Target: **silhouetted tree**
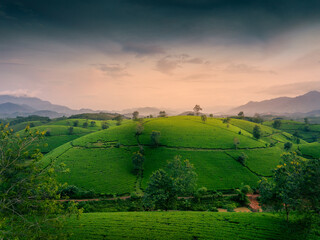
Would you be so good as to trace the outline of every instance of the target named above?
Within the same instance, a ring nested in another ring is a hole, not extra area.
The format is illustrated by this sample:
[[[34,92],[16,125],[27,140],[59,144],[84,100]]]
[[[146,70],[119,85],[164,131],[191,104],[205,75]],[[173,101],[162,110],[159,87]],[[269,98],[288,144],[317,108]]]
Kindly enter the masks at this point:
[[[200,105],[195,105],[195,108],[194,106],[193,110],[196,116],[198,116],[200,112],[201,110],[202,112],[202,107],[201,109]]]

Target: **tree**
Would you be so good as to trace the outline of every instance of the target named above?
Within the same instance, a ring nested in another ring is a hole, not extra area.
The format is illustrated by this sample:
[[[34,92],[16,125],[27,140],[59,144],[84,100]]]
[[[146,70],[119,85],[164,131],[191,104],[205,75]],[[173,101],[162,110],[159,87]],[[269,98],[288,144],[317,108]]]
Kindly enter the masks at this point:
[[[139,116],[139,112],[138,111],[134,111],[132,114],[133,116],[133,120],[138,120]]]
[[[90,127],[95,127],[96,126],[96,122],[95,121],[91,121],[90,123]]]
[[[138,123],[136,127],[136,131],[135,135],[138,136],[140,136],[142,133],[144,129],[143,124],[141,121],[140,123]]]
[[[83,128],[88,128],[88,124],[89,126],[88,121],[85,121],[83,124]]]
[[[304,118],[304,122],[306,125],[309,124],[309,119],[308,118]]]
[[[286,142],[284,145],[284,150],[289,151],[292,147],[292,143],[290,142]]]
[[[274,120],[274,122],[272,124],[273,128],[279,129],[281,127],[282,123],[280,119],[278,119]]]
[[[248,157],[245,153],[241,153],[241,154],[242,155],[238,156],[237,161],[244,166],[246,165],[246,161]]]
[[[116,124],[117,126],[121,125],[121,124],[123,120],[123,116],[122,115],[118,115],[113,119],[117,121]]]
[[[237,150],[239,143],[240,145],[240,140],[239,139],[235,137],[235,138],[233,139],[234,145],[236,149]]]
[[[203,122],[204,124],[207,120],[207,116],[206,115],[202,115],[201,118],[201,119]]]
[[[209,117],[212,118],[213,118],[213,114],[209,114]]]
[[[230,118],[228,117],[223,119],[223,123],[227,123],[227,125],[230,121]]]
[[[200,105],[195,105],[195,108],[194,106],[193,110],[196,116],[199,116],[200,111],[202,111],[202,107],[201,109]]]
[[[78,120],[74,120],[76,121],[73,121],[73,126],[76,127],[79,125],[79,121]]]
[[[159,113],[159,117],[167,117],[167,115],[165,111],[160,111]]]
[[[72,135],[73,133],[74,128],[71,126],[68,128],[68,135]]]
[[[21,136],[13,133],[13,131],[6,126],[0,125],[0,157],[1,155],[0,168],[0,238],[9,239],[53,239],[53,237],[60,239],[60,235],[50,236],[48,232],[42,230],[42,228],[57,228],[61,223],[62,215],[65,214],[78,212],[75,205],[71,203],[69,206],[64,207],[62,203],[56,200],[60,198],[58,190],[61,185],[56,181],[55,174],[55,170],[51,161],[45,165],[41,162],[42,154],[37,150],[31,150],[39,141],[45,133],[43,132],[33,132],[27,127]]]
[[[153,130],[150,137],[151,137],[151,143],[154,147],[158,147],[158,146],[160,142],[160,138],[161,134],[160,131],[157,131]]]
[[[109,126],[108,122],[103,122],[101,125],[102,130],[108,129],[109,127]]]
[[[249,198],[248,200],[247,194],[251,194],[253,191],[249,185],[244,185],[242,184],[240,188],[235,190],[235,191],[237,195],[235,197],[234,195],[234,200],[235,200],[243,205],[246,205],[250,203]]]
[[[151,175],[150,180],[146,189],[144,200],[146,206],[150,208],[162,209],[166,210],[175,208],[176,202],[179,196],[184,196],[193,194],[196,188],[197,173],[196,175],[193,165],[187,160],[182,160],[180,156],[176,156],[173,161],[169,161],[165,169],[160,169],[156,171]]]
[[[260,126],[256,125],[255,125],[253,129],[253,135],[256,139],[260,139],[261,135],[261,130]]]
[[[141,176],[142,174],[143,168],[144,158],[143,154],[139,151],[138,152],[134,152],[132,157],[133,169],[134,174],[139,175]]]
[[[286,153],[282,155],[282,160],[281,164],[274,170],[274,174],[273,178],[269,179],[264,178],[260,181],[259,185],[260,197],[260,202],[264,208],[268,207],[274,210],[279,211],[285,211],[287,222],[289,219],[289,215],[291,211],[300,207],[302,203],[301,194],[300,195],[302,185],[301,184],[303,178],[301,174],[305,164],[304,160],[303,160],[294,153]]]
[[[238,113],[238,117],[242,119],[244,118],[244,113],[245,112],[241,111]]]

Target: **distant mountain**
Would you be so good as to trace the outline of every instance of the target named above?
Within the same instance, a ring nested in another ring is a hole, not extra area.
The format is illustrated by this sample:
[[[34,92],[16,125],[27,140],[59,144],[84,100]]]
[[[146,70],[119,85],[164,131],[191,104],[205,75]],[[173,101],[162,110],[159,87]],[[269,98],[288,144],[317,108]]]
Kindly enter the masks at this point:
[[[48,101],[44,101],[38,98],[32,97],[19,97],[8,95],[0,95],[0,118],[13,118],[17,116],[24,116],[35,115],[48,117],[53,118],[64,116],[69,116],[74,114],[89,113],[96,113],[101,111],[95,111],[90,109],[86,109],[74,110],[69,108],[65,106],[57,105],[53,104]]]
[[[252,115],[256,113],[265,114],[282,114],[303,113],[307,113],[316,110],[320,110],[320,92],[316,91],[312,91],[303,95],[291,98],[289,97],[281,97],[273,99],[261,101],[262,102],[255,102],[251,101],[244,105],[235,108],[230,111],[230,113],[235,114],[242,111],[247,115]]]
[[[19,97],[8,95],[0,95],[0,104],[8,102],[21,105],[27,105],[35,109],[36,110],[48,110],[57,112],[62,113],[68,113],[74,111],[69,108],[64,106],[52,104],[48,101],[44,101],[38,98],[32,97]]]
[[[29,106],[24,104],[22,105],[15,104],[10,102],[5,102],[7,103],[1,103],[0,106],[0,114],[12,114],[16,112],[34,112],[35,110],[35,109]]]

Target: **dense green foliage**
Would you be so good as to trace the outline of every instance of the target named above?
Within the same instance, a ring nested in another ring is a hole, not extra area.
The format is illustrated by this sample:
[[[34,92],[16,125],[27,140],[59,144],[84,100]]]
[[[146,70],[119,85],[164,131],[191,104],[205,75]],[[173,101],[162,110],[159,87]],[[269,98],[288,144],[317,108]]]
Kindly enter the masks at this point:
[[[287,220],[288,221],[290,211],[300,211],[304,213],[315,213],[318,215],[320,212],[320,160],[304,160],[293,152],[281,155],[283,160],[279,166],[274,171],[274,176],[270,179],[263,179],[260,183],[259,187],[261,196],[261,203],[265,206],[270,207],[278,211],[285,211]]]
[[[176,204],[179,196],[189,196],[194,194],[196,186],[197,175],[194,170],[194,166],[187,160],[182,160],[180,156],[176,156],[173,160],[169,161],[164,169],[160,169],[152,173],[151,177],[145,192],[144,200],[147,208],[152,209],[163,209],[167,210],[176,208]]]
[[[60,198],[58,191],[59,185],[54,174],[55,170],[50,162],[44,167],[39,164],[42,155],[39,151],[35,150],[30,151],[30,147],[42,137],[46,132],[32,132],[27,126],[22,137],[18,134],[14,134],[13,131],[6,126],[0,125],[0,157],[1,155],[0,167],[0,239],[61,239],[61,234],[51,235],[41,229],[45,226],[47,228],[53,227],[56,228],[60,226],[60,219],[62,214],[66,214],[77,211],[72,203],[64,209],[60,201],[55,201]]]

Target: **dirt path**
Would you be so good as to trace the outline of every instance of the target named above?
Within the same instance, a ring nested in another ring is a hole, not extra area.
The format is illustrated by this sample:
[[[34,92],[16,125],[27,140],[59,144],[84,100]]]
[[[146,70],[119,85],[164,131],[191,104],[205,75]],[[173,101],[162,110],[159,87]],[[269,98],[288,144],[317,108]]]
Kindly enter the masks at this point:
[[[251,210],[252,209],[253,212],[260,212],[262,211],[261,206],[260,207],[258,200],[257,202],[257,198],[261,195],[257,194],[250,194],[246,195],[248,196],[250,202],[249,206]]]

